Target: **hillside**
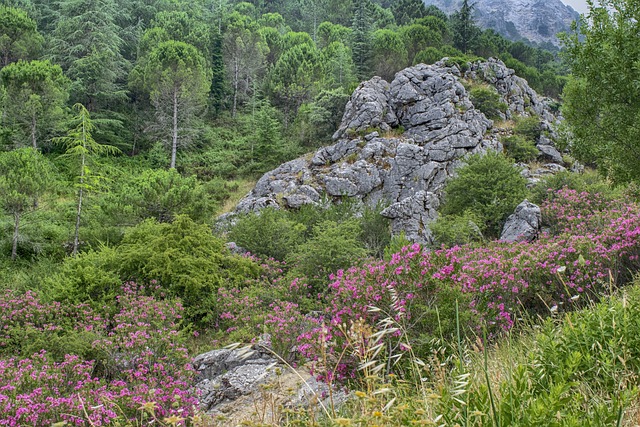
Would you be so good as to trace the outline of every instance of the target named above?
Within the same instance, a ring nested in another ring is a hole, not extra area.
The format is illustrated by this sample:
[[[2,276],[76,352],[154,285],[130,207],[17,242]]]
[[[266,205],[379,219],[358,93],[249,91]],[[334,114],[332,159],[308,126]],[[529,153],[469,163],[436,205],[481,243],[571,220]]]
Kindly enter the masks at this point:
[[[67,427],[201,427],[470,426],[635,427],[639,418],[640,236],[640,82],[637,1],[604,0],[559,52],[509,40],[492,30],[481,30],[467,13],[447,14],[418,0],[281,0],[277,1],[23,0],[0,4],[0,426]]]
[[[574,9],[558,0],[479,0],[474,2],[474,16],[481,27],[492,29],[511,40],[526,40],[541,44],[549,43],[555,46],[560,46],[559,40],[556,35],[561,32],[570,32],[571,23],[578,18],[579,14]],[[462,4],[462,0],[425,0],[425,4],[434,5],[449,14],[456,12]]]

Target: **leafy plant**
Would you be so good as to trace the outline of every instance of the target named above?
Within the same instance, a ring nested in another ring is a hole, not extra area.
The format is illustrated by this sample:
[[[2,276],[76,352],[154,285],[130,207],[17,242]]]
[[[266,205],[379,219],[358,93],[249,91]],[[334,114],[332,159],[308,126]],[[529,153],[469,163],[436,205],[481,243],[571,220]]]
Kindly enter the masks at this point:
[[[498,237],[505,219],[512,213],[516,206],[527,197],[526,182],[513,162],[500,153],[489,152],[484,155],[473,155],[468,158],[466,165],[458,170],[457,175],[446,184],[444,202],[440,212],[445,215],[454,215],[468,211],[477,216],[480,222],[479,227],[489,237]]]
[[[469,93],[470,94],[470,98],[475,108],[484,113],[486,117],[493,120],[500,119],[506,110],[508,106],[500,100],[500,96],[494,88],[482,86],[476,86],[471,89]]]
[[[508,156],[518,162],[527,163],[536,159],[539,155],[539,151],[531,140],[525,138],[519,135],[513,135],[503,138],[501,141]]]

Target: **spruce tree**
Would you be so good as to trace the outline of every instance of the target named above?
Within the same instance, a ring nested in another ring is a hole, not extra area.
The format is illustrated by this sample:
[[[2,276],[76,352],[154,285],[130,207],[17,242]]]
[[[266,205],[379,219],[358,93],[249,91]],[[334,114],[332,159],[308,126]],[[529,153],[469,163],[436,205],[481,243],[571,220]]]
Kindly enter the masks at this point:
[[[364,80],[370,77],[371,67],[370,61],[371,55],[371,18],[370,14],[371,4],[370,0],[357,0],[354,5],[354,15],[352,25],[352,53],[356,71],[356,75],[359,80]]]

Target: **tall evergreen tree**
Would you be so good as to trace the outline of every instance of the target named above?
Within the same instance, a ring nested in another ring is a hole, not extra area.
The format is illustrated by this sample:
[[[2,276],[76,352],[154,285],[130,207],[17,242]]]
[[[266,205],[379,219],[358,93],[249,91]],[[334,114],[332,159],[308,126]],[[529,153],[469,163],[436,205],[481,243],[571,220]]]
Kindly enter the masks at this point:
[[[122,40],[119,34],[120,30],[115,23],[115,18],[118,12],[114,0],[64,0],[60,5],[60,18],[53,34],[52,45],[50,57],[54,62],[59,63],[72,81],[71,96],[72,101],[82,103],[89,111],[106,110],[113,110],[117,103],[126,99],[123,85],[129,64],[125,60],[121,54]]]
[[[252,19],[235,12],[230,15],[228,24],[224,33],[223,52],[225,65],[232,92],[232,114],[235,118],[239,104],[245,101],[255,86],[254,81],[265,68],[264,60],[269,49],[257,24]]]
[[[2,153],[0,153],[0,204],[7,213],[12,215],[14,219],[14,228],[12,242],[11,260],[16,260],[19,237],[20,220],[23,214],[34,208],[34,199],[38,199],[46,190],[50,180],[50,176],[47,161],[39,152],[30,148],[25,148]]]
[[[60,144],[65,148],[65,155],[78,161],[79,172],[77,185],[78,191],[74,231],[74,238],[72,250],[72,255],[76,257],[79,247],[79,233],[84,200],[87,191],[91,189],[91,175],[90,162],[95,161],[95,156],[103,154],[114,154],[120,151],[112,146],[98,143],[94,140],[92,135],[95,130],[95,126],[92,121],[88,110],[82,104],[75,104],[73,108],[77,111],[76,119],[77,125],[68,132],[67,136],[58,138],[54,141]]]
[[[30,18],[25,11],[17,8],[0,5],[0,68],[5,66],[20,59],[26,60],[35,58],[36,54],[40,49],[43,42],[43,37],[37,31],[35,21]]]
[[[203,112],[210,87],[211,75],[203,57],[195,47],[184,42],[168,41],[159,44],[150,54],[143,73],[144,81],[144,86],[150,95],[151,101],[156,111],[156,119],[155,128],[169,144],[171,148],[170,168],[175,168],[178,145],[184,145],[195,135],[192,125],[197,117]]]
[[[425,17],[427,13],[426,7],[422,0],[396,0],[391,4],[390,8],[398,25],[404,25],[411,24],[415,19],[419,19]]]
[[[466,53],[472,50],[477,40],[481,33],[481,29],[476,25],[473,15],[475,4],[470,4],[468,0],[463,0],[461,9],[452,16],[451,21],[453,36],[454,46],[463,52]]]
[[[371,6],[370,0],[357,0],[354,5],[354,13],[352,25],[352,47],[353,60],[356,70],[356,75],[359,80],[365,80],[370,76],[371,68],[370,60],[371,44],[371,31],[372,19],[370,14]]]

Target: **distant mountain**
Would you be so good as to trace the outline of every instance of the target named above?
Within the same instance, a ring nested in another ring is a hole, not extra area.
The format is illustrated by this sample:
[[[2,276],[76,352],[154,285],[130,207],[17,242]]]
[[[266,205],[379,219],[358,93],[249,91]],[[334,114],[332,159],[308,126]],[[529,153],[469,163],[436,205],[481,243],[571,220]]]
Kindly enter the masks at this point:
[[[571,7],[558,0],[473,0],[471,4],[475,4],[475,17],[479,26],[492,29],[512,40],[528,39],[530,41],[540,43],[551,43],[558,46],[559,42],[556,34],[570,29],[571,23],[579,17],[578,13]],[[426,5],[434,5],[448,14],[452,14],[461,8],[462,0],[423,0]]]

